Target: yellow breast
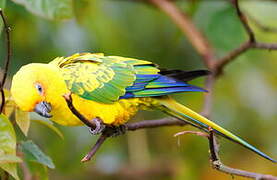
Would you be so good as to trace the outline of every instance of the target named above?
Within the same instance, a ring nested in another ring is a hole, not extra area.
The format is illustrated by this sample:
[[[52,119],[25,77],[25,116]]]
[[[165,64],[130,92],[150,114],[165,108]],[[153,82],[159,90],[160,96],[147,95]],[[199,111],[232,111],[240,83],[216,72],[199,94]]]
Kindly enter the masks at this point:
[[[97,102],[84,99],[78,96],[73,94],[72,96],[73,100],[73,104],[76,109],[84,116],[89,120],[98,117],[102,119],[105,124],[118,125],[123,124],[131,118],[139,109],[151,106],[153,100],[149,98],[138,98],[122,99],[114,103],[110,104],[105,104]],[[84,125],[81,121],[73,115],[67,106],[64,99],[60,100],[63,101],[58,104],[60,105],[53,108],[51,114],[53,115],[52,120],[59,124],[67,126],[71,126]]]

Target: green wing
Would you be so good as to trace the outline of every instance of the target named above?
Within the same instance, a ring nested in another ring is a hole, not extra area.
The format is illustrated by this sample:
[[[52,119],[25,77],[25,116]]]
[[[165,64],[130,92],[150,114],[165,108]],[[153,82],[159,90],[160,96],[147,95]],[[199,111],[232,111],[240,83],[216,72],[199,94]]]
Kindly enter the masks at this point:
[[[119,57],[115,56],[105,56],[101,54],[81,53],[83,54],[75,54],[67,58],[59,57],[53,60],[50,64],[53,64],[61,68],[62,73],[68,88],[72,92],[86,99],[92,100],[104,103],[112,103],[118,100],[120,96],[124,95],[126,91],[126,87],[131,86],[134,82],[136,78],[136,71],[134,65],[152,64],[151,62],[147,61],[140,60],[128,58]],[[151,73],[156,73],[159,71],[157,68],[153,68]]]

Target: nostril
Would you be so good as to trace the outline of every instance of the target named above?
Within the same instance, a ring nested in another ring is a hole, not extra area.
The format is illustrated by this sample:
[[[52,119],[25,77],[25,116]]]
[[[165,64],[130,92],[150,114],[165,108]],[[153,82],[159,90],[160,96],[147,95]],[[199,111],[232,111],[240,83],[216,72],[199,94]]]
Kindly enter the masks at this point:
[[[51,112],[52,106],[51,108],[51,104],[44,101],[43,102],[44,108],[46,108],[46,110],[48,113]]]
[[[51,105],[48,103],[44,101],[41,102],[37,104],[36,105],[34,111],[38,113],[40,115],[47,118],[51,118],[53,116],[50,114],[51,110]]]

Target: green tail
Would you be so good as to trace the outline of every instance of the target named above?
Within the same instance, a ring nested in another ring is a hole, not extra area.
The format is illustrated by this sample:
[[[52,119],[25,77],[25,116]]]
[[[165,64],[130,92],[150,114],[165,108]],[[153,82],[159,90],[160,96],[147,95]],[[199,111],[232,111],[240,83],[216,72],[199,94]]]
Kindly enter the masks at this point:
[[[195,112],[181,104],[180,104],[173,99],[168,97],[163,97],[165,98],[159,98],[158,100],[159,102],[162,106],[162,110],[167,113],[179,119],[183,120],[187,122],[188,121],[193,125],[199,128],[206,130],[210,127],[218,134],[239,144],[254,152],[263,157],[275,163],[277,163],[277,161],[267,155],[256,148],[237,136],[204,117]]]

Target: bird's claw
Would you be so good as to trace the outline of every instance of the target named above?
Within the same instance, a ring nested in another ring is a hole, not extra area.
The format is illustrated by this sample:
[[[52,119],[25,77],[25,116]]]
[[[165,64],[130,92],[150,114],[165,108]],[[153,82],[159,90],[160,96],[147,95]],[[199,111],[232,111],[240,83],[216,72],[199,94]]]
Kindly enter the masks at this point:
[[[90,128],[89,129],[89,130],[92,135],[96,135],[100,134],[105,130],[106,126],[102,121],[100,118],[96,118],[92,119],[92,120],[95,125],[95,128],[94,129]]]
[[[95,129],[89,128],[90,133],[94,135],[98,135],[99,134],[104,133],[108,136],[111,137],[115,137],[120,135],[125,134],[125,133],[127,129],[126,125],[121,125],[117,126],[111,125],[105,125],[101,119],[100,118],[96,118],[92,119],[92,120],[95,125]]]

